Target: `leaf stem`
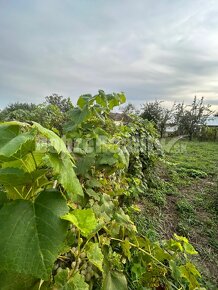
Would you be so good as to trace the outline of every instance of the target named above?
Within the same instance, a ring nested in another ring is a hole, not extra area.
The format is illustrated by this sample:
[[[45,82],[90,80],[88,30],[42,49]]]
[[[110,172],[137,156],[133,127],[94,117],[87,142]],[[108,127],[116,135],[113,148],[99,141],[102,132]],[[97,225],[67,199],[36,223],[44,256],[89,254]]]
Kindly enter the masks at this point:
[[[36,171],[38,167],[33,153],[32,150],[30,153],[34,162],[35,166]]]
[[[157,259],[150,253],[146,251],[134,244],[130,242],[129,241],[129,245],[131,245],[131,246],[136,248],[142,252],[149,256],[159,264],[164,267],[166,268],[170,268],[169,267],[165,265]],[[124,241],[120,239],[114,238],[109,238],[112,240],[118,241],[124,243]]]

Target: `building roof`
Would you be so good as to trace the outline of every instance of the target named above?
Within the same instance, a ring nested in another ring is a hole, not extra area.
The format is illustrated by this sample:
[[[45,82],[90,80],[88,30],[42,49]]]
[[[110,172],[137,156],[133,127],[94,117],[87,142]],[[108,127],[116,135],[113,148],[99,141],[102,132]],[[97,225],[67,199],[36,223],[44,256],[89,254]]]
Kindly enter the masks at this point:
[[[115,120],[113,121],[117,121],[130,122],[132,120],[131,117],[124,113],[116,113],[110,112],[110,115],[109,115],[111,119]]]
[[[218,127],[218,115],[217,117],[213,116],[212,117],[208,117],[208,118],[205,123],[206,126],[213,127]]]
[[[171,125],[173,126],[167,125],[166,129],[166,133],[173,133],[177,131],[178,130],[178,126],[176,125]]]

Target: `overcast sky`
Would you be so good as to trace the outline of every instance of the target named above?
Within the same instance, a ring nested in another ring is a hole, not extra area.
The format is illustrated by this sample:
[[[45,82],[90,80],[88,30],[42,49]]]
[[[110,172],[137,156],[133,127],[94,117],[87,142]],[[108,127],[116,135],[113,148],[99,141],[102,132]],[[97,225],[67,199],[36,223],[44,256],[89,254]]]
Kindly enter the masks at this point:
[[[96,93],[98,89],[103,89],[107,92],[125,91],[128,102],[139,104],[149,100],[183,101],[190,103],[195,94],[199,97],[204,96],[207,102],[214,105],[218,108],[218,0],[85,0],[9,0],[0,0],[0,108],[15,101],[40,103],[46,95],[56,93],[71,97],[74,103],[78,96],[85,93]]]

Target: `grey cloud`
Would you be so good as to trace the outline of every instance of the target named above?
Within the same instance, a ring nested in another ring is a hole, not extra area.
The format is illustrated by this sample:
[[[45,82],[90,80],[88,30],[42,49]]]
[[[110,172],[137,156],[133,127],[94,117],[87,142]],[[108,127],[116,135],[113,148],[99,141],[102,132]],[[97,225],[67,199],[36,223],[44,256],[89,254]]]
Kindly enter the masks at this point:
[[[218,32],[217,21],[215,17],[218,6],[217,2],[212,0],[206,1],[178,1],[166,0],[155,2],[148,0],[140,0],[134,2],[130,0],[110,1],[89,1],[85,0],[77,1],[66,0],[62,1],[53,0],[41,1],[31,1],[23,0],[18,2],[1,4],[3,8],[0,13],[0,80],[0,102],[2,106],[8,102],[20,100],[25,101],[41,101],[43,96],[55,92],[68,96],[72,96],[74,101],[78,95],[88,92],[94,93],[100,88],[110,91],[125,91],[130,102],[137,102],[158,98],[164,98],[170,101],[181,96],[185,99],[191,99],[196,91],[200,94],[207,94],[214,104],[218,103],[217,99],[218,89],[216,82],[218,78],[218,54],[216,49],[218,44],[216,36]]]

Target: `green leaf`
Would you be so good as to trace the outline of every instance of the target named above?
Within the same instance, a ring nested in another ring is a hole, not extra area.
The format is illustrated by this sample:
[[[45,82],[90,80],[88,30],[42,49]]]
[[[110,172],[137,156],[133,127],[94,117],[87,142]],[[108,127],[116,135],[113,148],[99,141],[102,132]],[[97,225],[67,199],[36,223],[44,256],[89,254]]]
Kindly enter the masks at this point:
[[[196,276],[199,276],[200,278],[200,273],[197,271],[195,267],[190,263],[185,264],[187,265],[183,265],[179,267],[180,273],[181,273],[181,277],[183,277],[188,281],[189,285],[189,289],[192,290],[193,290],[199,287],[199,284],[196,278]],[[189,265],[192,265],[192,267]],[[195,269],[193,270],[193,267]]]
[[[179,268],[174,260],[170,260],[169,263],[169,264],[171,270],[172,276],[175,280],[179,281],[180,277],[181,277],[181,273],[179,269]]]
[[[4,147],[10,140],[14,138],[18,135],[20,130],[20,126],[16,123],[11,122],[9,123],[1,123],[0,126],[0,137],[1,135],[0,142],[0,148],[4,148]]]
[[[140,279],[142,275],[146,270],[146,269],[145,267],[140,264],[142,263],[134,263],[131,269],[131,272],[135,274],[135,278],[136,280]]]
[[[29,152],[34,149],[35,144],[34,139],[35,135],[33,131],[20,134],[20,127],[27,125],[24,123],[14,122],[6,123],[0,124],[0,134],[1,138],[0,143],[0,160],[3,161],[14,159],[15,159],[14,155],[16,154],[19,156],[15,156],[20,158]]]
[[[0,171],[0,184],[5,185],[10,185],[15,186],[20,185],[27,184],[31,183],[31,175],[21,169],[17,168],[11,168],[7,167],[9,168],[1,168]]]
[[[45,280],[49,279],[53,265],[53,264],[57,257],[62,244],[66,236],[67,230],[67,223],[60,219],[60,216],[68,212],[68,208],[66,202],[58,191],[43,191],[37,198],[34,203],[26,200],[19,200],[8,202],[1,208],[0,213],[0,271],[5,270],[9,272],[12,268],[14,272],[22,273],[26,275],[30,275]]]
[[[119,272],[115,271],[108,271],[106,274],[106,275],[104,278],[102,289],[103,290],[128,290],[127,283],[127,281],[125,275]]]
[[[185,252],[189,254],[194,255],[198,254],[198,253],[190,243],[184,243],[184,248]]]
[[[109,166],[116,164],[117,160],[112,154],[112,157],[110,153],[110,155],[104,154],[104,155],[100,157],[97,163],[101,165],[111,165]]]
[[[19,168],[25,171],[30,173],[35,171],[36,169],[36,164],[37,166],[37,167],[41,167],[43,164],[43,158],[45,155],[45,153],[43,152],[34,151],[30,153],[25,155],[22,159],[19,159],[5,162],[2,164],[2,168],[12,167],[15,168]],[[33,158],[34,155],[34,160]]]
[[[33,146],[33,142],[35,137],[32,133],[28,132],[26,133],[20,134],[7,142],[8,143],[2,144],[4,145],[0,147],[0,159],[3,155],[3,157],[11,157],[14,155],[26,145],[25,148],[24,152],[21,153],[19,157],[21,157],[29,152],[34,148]]]
[[[88,105],[86,105],[81,109],[78,107],[74,108],[70,113],[70,115],[71,121],[66,124],[65,129],[67,132],[75,130],[79,124],[80,125],[83,122],[87,120],[90,116],[91,114]]]
[[[76,166],[75,170],[78,175],[80,175],[84,176],[90,169],[93,164],[95,164],[95,154],[91,154],[93,155],[88,155],[83,157],[78,160],[77,159]]]
[[[92,179],[89,179],[86,183],[87,186],[93,188],[97,187],[98,188],[102,186],[101,182],[94,178],[90,178]]]
[[[126,97],[124,93],[119,93],[120,101],[121,105],[122,104],[126,102]]]
[[[100,271],[103,271],[102,265],[103,263],[103,259],[104,257],[100,248],[98,244],[99,243],[95,243],[89,242],[87,246],[87,256],[90,262],[96,266]]]
[[[86,95],[81,95],[78,100],[77,103],[77,104],[81,109],[88,103],[92,100],[92,95],[90,94],[84,94]],[[94,102],[94,99],[93,100]]]
[[[58,153],[62,153],[61,152],[68,154],[66,155],[70,155],[69,151],[68,151],[64,142],[61,138],[52,131],[48,129],[45,128],[39,124],[35,122],[33,122],[33,128],[36,128],[41,134],[42,135],[48,139],[51,143],[51,144]]]
[[[100,201],[100,197],[99,193],[95,192],[93,189],[89,188],[87,190],[86,188],[86,193],[87,193],[89,197],[93,197],[95,200]]]
[[[37,288],[33,288],[38,284],[39,286],[39,279],[37,279],[31,276],[27,275],[20,274],[15,272],[12,270],[9,271],[8,272],[6,271],[0,272],[0,289],[3,290],[27,290],[38,289],[38,286]]]
[[[175,232],[174,235],[175,239],[179,241],[183,241],[184,243],[188,243],[188,239],[186,237],[180,236],[178,236]]]
[[[68,155],[64,154],[61,155],[61,156],[56,153],[51,153],[49,154],[48,155],[48,159],[50,164],[54,171],[54,174],[57,174],[59,183],[62,185],[67,192],[69,197],[73,199],[73,194],[83,196],[83,191],[80,183],[73,169],[74,165]]]
[[[195,264],[190,263],[192,262],[187,262],[186,265],[186,267],[189,271],[190,272],[197,277],[201,277],[201,275],[194,265]]]
[[[131,248],[130,243],[126,238],[125,241],[122,243],[121,244],[122,249],[124,254],[128,259],[129,261],[131,258],[131,254],[130,250]]]
[[[95,217],[95,215],[92,209],[77,209],[73,211],[73,212],[66,215],[61,218],[69,221],[75,225],[80,231],[81,229],[81,234],[86,237],[90,234],[96,229],[97,225],[97,221]]]
[[[73,277],[69,278],[70,275],[69,270],[70,269],[65,269],[58,273],[55,277],[55,286],[58,287],[58,290],[89,290],[89,285],[86,283],[85,282],[83,276],[77,272]]]
[[[171,239],[165,244],[167,244],[167,248],[171,250],[176,251],[183,252],[183,247],[181,243],[176,241],[172,239]]]
[[[103,107],[103,108],[107,108],[108,106],[108,104],[106,96],[104,91],[100,90],[99,91],[99,96],[98,94],[95,98],[96,102],[97,103]]]
[[[186,237],[178,236],[178,235],[174,233],[174,237],[179,241],[183,241],[183,245],[185,252],[189,254],[194,255],[198,254],[198,253],[194,248],[189,242],[187,238]]]
[[[0,191],[0,210],[1,208],[5,202],[6,202],[10,201],[8,200],[6,192]]]

